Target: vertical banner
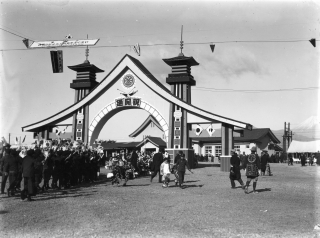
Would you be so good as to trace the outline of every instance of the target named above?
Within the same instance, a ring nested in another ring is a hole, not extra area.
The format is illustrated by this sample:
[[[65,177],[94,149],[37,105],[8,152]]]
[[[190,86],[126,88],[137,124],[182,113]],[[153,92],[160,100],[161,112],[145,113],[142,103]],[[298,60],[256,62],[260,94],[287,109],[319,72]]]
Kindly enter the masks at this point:
[[[53,73],[62,73],[63,71],[63,54],[62,50],[57,50],[59,51],[50,51],[51,56],[51,60]]]

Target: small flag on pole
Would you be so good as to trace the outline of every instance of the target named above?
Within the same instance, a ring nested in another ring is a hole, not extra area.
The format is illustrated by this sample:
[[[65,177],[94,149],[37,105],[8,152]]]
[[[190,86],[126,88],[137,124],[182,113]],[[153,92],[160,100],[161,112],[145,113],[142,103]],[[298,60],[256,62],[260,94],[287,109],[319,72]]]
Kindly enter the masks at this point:
[[[213,54],[215,46],[214,44],[210,44],[210,47],[212,51]]]
[[[15,144],[19,144],[19,141],[17,137],[15,139]]]
[[[140,55],[140,47],[138,42],[134,47],[133,45],[133,48],[135,52],[139,57]]]
[[[311,44],[315,47],[316,47],[316,39],[315,38],[311,38],[313,39],[309,40]]]
[[[22,142],[23,143],[24,143],[26,138],[26,134]]]

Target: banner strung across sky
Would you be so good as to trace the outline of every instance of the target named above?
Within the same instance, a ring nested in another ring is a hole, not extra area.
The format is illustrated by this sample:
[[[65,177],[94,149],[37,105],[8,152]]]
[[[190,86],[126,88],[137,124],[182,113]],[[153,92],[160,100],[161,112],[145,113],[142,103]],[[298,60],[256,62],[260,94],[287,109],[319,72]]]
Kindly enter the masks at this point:
[[[32,43],[29,47],[30,48],[40,48],[57,47],[61,47],[80,46],[92,46],[96,44],[99,40],[100,39],[94,39],[90,40],[86,39],[87,40],[66,40],[48,41],[36,41]]]

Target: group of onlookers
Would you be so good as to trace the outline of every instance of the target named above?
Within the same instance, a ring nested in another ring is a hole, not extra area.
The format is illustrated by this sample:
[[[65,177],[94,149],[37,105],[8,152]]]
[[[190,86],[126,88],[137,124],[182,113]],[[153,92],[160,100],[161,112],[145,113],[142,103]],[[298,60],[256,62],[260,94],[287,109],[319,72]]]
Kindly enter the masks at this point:
[[[11,149],[9,144],[4,146],[4,150],[0,157],[0,170],[2,178],[1,183],[1,194],[7,193],[8,196],[15,196],[15,192],[21,192],[21,198],[31,200],[31,196],[33,196],[40,192],[44,192],[49,189],[55,189],[70,188],[81,183],[97,181],[99,176],[101,161],[106,160],[102,150],[90,149],[80,146],[74,147],[68,144],[45,147],[40,148],[37,145],[32,148],[23,147],[15,149]],[[9,177],[9,187],[5,192],[6,183]],[[24,189],[21,191],[21,185],[22,179],[24,182]],[[51,179],[51,185],[48,184]]]

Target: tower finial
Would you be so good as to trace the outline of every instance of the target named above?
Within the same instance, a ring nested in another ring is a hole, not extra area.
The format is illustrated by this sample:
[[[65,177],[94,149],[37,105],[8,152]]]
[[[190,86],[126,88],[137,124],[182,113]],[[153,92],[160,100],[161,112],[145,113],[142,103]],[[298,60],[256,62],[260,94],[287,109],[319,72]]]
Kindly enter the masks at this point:
[[[181,38],[180,45],[181,53],[179,53],[179,56],[184,56],[183,52],[182,54],[183,46],[183,24],[181,27]]]
[[[86,59],[84,63],[90,63],[88,60],[89,53],[88,44],[87,47],[85,51],[85,53]],[[87,35],[87,40],[88,38],[88,33]]]

